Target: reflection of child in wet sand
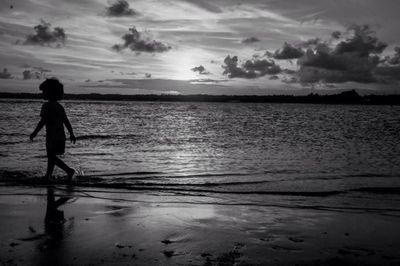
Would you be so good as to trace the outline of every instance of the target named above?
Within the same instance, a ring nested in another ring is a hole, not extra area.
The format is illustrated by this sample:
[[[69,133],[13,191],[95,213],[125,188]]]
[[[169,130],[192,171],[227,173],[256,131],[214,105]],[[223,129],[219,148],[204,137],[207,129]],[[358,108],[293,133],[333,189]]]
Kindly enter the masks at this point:
[[[49,224],[62,224],[65,220],[64,216],[64,212],[58,209],[60,206],[68,202],[71,198],[72,197],[60,197],[59,199],[55,200],[54,190],[52,187],[48,187],[47,190],[47,204],[45,220],[46,225]]]
[[[30,137],[32,141],[43,126],[46,126],[46,148],[48,160],[47,171],[45,177],[47,180],[51,180],[55,164],[67,173],[68,181],[70,182],[76,174],[76,170],[68,166],[60,159],[57,156],[65,153],[65,144],[66,138],[64,130],[64,124],[70,133],[70,139],[72,143],[76,142],[72,127],[69,121],[62,105],[58,101],[62,99],[63,95],[63,84],[54,78],[51,79],[46,79],[39,87],[43,94],[44,99],[48,101],[42,105],[41,114],[40,112],[41,119]]]

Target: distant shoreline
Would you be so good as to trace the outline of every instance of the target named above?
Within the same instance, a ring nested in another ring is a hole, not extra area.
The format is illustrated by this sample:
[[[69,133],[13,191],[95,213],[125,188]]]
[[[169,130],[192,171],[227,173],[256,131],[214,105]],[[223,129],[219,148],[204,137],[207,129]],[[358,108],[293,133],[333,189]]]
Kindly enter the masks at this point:
[[[160,95],[152,94],[145,95],[99,94],[95,93],[87,94],[64,94],[64,100],[90,100],[113,101],[151,101],[174,102],[230,102],[253,103],[303,103],[326,104],[351,104],[374,105],[400,105],[400,95],[369,95],[361,96],[354,90],[349,91],[345,91],[338,94],[328,95],[321,95],[314,93],[302,96],[286,95],[268,95],[264,96],[252,95],[208,95],[204,94],[190,95],[172,95],[164,94]],[[0,92],[0,99],[40,99],[42,98],[41,94],[29,93],[14,93]]]

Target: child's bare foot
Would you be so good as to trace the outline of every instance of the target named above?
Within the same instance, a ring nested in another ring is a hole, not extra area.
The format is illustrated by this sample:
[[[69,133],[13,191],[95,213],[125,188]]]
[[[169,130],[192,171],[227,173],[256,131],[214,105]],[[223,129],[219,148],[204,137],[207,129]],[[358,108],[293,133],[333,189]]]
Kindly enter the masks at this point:
[[[67,174],[68,174],[68,180],[66,180],[70,183],[75,182],[76,180],[76,176],[77,172],[74,168],[70,168],[70,169]]]

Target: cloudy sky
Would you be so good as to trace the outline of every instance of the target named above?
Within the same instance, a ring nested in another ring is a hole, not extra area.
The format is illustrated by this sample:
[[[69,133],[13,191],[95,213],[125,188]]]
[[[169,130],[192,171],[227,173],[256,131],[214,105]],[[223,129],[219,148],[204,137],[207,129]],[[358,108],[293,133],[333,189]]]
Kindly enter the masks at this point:
[[[36,92],[38,84],[46,77],[57,77],[66,84],[66,91],[74,93],[182,93],[237,94],[306,93],[310,91],[333,91],[341,89],[357,88],[369,92],[400,93],[400,43],[400,0],[261,0],[236,1],[232,0],[84,0],[1,0],[0,8],[0,91]]]

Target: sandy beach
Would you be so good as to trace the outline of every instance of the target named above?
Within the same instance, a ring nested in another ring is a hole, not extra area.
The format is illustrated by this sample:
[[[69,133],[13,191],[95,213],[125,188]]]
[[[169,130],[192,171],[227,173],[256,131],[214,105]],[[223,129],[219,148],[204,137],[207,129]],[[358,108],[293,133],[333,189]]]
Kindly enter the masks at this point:
[[[398,229],[400,218],[396,213],[380,213],[364,211],[332,211],[304,208],[290,208],[271,206],[242,206],[238,204],[216,204],[198,197],[117,190],[84,190],[59,185],[48,187],[31,187],[13,186],[1,187],[0,204],[0,217],[1,221],[0,236],[0,265],[294,265],[342,265],[346,264],[361,265],[399,265],[400,233]]]

